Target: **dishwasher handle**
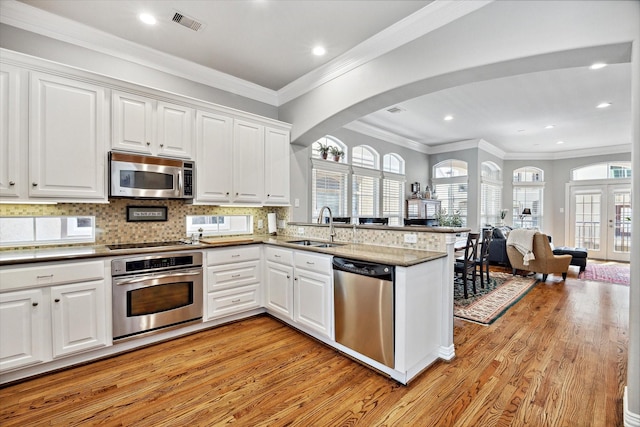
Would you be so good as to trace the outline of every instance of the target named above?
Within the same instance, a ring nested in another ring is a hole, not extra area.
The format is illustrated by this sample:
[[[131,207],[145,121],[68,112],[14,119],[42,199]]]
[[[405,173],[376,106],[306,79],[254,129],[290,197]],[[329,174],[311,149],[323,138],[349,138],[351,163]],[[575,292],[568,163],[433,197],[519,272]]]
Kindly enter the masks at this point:
[[[377,278],[383,280],[393,281],[394,275],[394,266],[355,260],[337,257],[333,257],[333,269],[339,271],[343,271],[364,276]]]

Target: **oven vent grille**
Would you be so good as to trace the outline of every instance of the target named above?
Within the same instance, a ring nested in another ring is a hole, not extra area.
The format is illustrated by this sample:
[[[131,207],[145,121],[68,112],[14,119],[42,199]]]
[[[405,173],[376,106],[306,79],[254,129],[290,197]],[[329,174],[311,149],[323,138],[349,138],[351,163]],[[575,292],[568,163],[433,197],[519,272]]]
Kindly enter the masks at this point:
[[[186,16],[176,11],[171,21],[175,22],[196,32],[204,28],[204,24],[192,18]]]

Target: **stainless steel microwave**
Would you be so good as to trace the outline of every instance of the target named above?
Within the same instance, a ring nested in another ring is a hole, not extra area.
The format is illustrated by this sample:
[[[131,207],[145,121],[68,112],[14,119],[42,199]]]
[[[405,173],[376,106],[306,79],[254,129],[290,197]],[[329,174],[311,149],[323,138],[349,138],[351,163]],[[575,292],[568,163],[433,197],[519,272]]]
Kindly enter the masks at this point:
[[[174,199],[192,199],[194,196],[195,166],[193,162],[180,160],[115,152],[109,152],[110,197],[116,197]]]

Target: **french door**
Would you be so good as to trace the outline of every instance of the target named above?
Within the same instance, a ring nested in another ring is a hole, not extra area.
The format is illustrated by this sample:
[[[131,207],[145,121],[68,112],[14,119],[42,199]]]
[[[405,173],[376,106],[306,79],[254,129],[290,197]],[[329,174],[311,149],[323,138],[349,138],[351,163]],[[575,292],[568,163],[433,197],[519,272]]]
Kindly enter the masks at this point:
[[[601,185],[570,185],[569,240],[571,246],[588,248],[590,257],[615,261],[630,261],[631,225],[631,187],[627,184],[605,184]]]

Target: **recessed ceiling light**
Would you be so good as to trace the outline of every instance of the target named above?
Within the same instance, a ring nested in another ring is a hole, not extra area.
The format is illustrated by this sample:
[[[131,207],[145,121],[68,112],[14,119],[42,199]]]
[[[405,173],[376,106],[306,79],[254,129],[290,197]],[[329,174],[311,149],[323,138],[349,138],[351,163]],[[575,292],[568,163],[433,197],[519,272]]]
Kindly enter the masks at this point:
[[[443,118],[445,121],[449,121],[453,120],[454,117],[452,115],[448,115]]]
[[[326,49],[324,47],[320,46],[315,46],[312,51],[314,55],[319,56],[321,56],[325,54],[326,53]]]
[[[557,141],[556,144],[561,145],[559,144],[564,144],[564,141]]]
[[[603,108],[607,108],[611,106],[613,104],[609,102],[604,102],[597,105],[596,108],[602,109]]]
[[[141,13],[139,16],[139,19],[144,23],[149,25],[153,25],[156,24],[157,21],[155,17],[149,14],[145,13]]]
[[[545,125],[545,129],[551,129],[555,127],[556,126],[551,124],[546,126]]]
[[[594,70],[600,69],[606,67],[607,65],[606,63],[598,62],[599,63],[595,63],[590,66],[589,69]]]

